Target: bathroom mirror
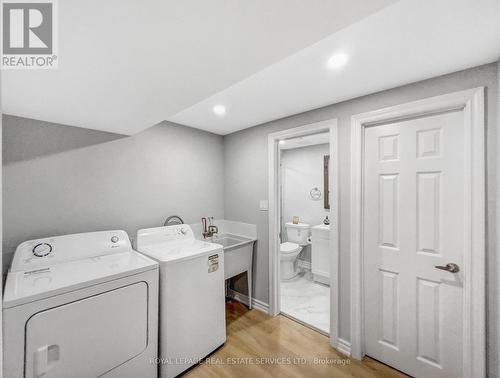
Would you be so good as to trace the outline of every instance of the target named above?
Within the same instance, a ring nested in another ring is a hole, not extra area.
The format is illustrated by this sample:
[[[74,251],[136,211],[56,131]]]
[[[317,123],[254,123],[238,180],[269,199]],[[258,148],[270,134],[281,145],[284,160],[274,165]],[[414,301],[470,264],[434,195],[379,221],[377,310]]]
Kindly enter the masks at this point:
[[[330,209],[329,196],[329,167],[330,155],[325,155],[324,158],[323,177],[324,175],[324,189],[323,194],[324,192],[324,209],[328,210]]]

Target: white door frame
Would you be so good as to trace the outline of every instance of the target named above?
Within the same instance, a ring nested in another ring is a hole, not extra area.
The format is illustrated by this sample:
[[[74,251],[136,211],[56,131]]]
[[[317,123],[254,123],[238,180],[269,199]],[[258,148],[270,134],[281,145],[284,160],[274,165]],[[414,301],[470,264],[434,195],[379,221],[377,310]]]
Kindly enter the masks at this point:
[[[333,226],[330,231],[330,245],[332,249],[330,268],[330,342],[333,347],[337,347],[339,306],[339,287],[338,282],[339,262],[339,239],[338,235],[339,215],[338,195],[339,191],[338,172],[338,152],[337,119],[331,119],[299,127],[269,134],[268,139],[268,156],[269,190],[268,194],[269,206],[268,218],[269,222],[269,315],[274,316],[279,314],[281,309],[280,302],[280,269],[279,251],[280,211],[279,192],[280,182],[279,165],[280,161],[278,144],[280,140],[323,132],[329,132],[329,147],[330,161],[329,168],[330,208],[330,216]]]
[[[471,220],[464,229],[466,243],[464,253],[464,317],[463,372],[465,377],[485,377],[485,371],[485,242],[485,166],[484,111],[484,86],[474,89],[466,90],[382,109],[353,116],[351,122],[351,300],[351,349],[352,357],[360,359],[364,356],[363,303],[363,247],[362,242],[363,228],[363,170],[364,128],[393,121],[416,117],[458,109],[463,109],[465,118],[464,131],[465,195],[464,211],[466,220]]]

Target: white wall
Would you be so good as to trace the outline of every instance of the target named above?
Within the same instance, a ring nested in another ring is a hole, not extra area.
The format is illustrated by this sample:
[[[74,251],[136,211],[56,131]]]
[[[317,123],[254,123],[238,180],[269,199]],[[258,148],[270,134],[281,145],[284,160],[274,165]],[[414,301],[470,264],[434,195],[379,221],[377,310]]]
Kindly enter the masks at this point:
[[[323,188],[323,157],[329,154],[329,144],[317,144],[319,145],[289,149],[281,151],[282,187],[282,205],[283,213],[281,229],[283,234],[283,241],[287,240],[285,222],[291,222],[294,216],[298,216],[300,222],[309,224],[312,226],[323,223],[326,215],[330,215],[330,211],[324,209],[323,197],[325,194]],[[308,245],[303,247],[298,258],[311,263],[311,246]],[[310,192],[313,187],[317,187],[322,193],[321,199],[317,200],[311,199]]]
[[[292,221],[293,216],[298,216],[301,223],[309,223],[312,226],[321,224],[326,215],[329,215],[329,211],[324,209],[324,194],[323,166],[324,156],[329,154],[329,144],[318,145],[284,150],[282,152],[282,163],[283,175],[282,179],[283,191],[282,195],[283,207],[283,221],[288,222]],[[316,186],[322,193],[320,200],[313,200],[310,196],[310,190]]]
[[[497,174],[498,154],[497,126],[498,84],[498,67],[497,62],[490,64],[411,84],[317,109],[312,111],[281,119],[225,136],[225,215],[226,219],[257,224],[259,237],[255,254],[254,277],[255,286],[254,291],[256,298],[267,303],[269,299],[268,213],[259,210],[259,200],[267,198],[268,183],[267,140],[269,133],[334,118],[338,118],[339,160],[339,182],[340,217],[338,223],[340,234],[340,317],[339,322],[341,338],[350,341],[350,181],[350,124],[352,115],[429,97],[481,86],[486,86],[487,194],[488,198],[487,213],[488,309],[488,359],[489,376],[498,377],[500,373],[499,358],[499,330],[498,309],[500,286],[497,276],[499,271],[498,263],[496,214],[497,200]]]
[[[324,186],[323,172],[324,156],[329,154],[329,144],[322,144],[298,148],[282,150],[281,154],[282,172],[282,232],[284,236],[283,241],[287,240],[286,230],[284,227],[284,223],[292,221],[293,216],[298,216],[301,223],[309,223],[311,226],[322,224],[325,217],[330,214],[329,210],[324,209]],[[311,262],[311,246],[304,246],[298,258],[307,262]],[[310,196],[310,190],[316,186],[322,193],[321,199],[317,200],[312,200]]]

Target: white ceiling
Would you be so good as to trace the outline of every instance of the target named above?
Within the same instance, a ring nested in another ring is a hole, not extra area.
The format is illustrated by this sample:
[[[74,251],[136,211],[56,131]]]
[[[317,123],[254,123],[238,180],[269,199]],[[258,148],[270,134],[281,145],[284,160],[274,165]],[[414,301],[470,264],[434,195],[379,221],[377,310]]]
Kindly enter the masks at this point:
[[[55,70],[7,70],[2,73],[2,104],[4,113],[71,125],[126,134],[133,134],[166,119],[177,119],[188,125],[225,133],[254,121],[232,108],[222,125],[208,118],[202,100],[224,90],[275,63],[395,2],[395,0],[191,0],[105,0],[65,0],[58,2],[59,38],[59,68]],[[260,117],[266,119],[272,115],[264,108]],[[270,83],[260,89],[265,92]],[[226,94],[224,100],[230,102]]]
[[[495,61],[500,57],[500,0],[402,0],[401,1],[339,31],[283,60],[180,112],[169,120],[221,134],[225,134],[276,119],[348,99],[436,76]],[[336,71],[329,70],[326,65],[330,56],[339,52],[348,54],[350,60],[344,67]],[[217,117],[212,112],[213,104],[224,104],[228,113],[223,117]]]

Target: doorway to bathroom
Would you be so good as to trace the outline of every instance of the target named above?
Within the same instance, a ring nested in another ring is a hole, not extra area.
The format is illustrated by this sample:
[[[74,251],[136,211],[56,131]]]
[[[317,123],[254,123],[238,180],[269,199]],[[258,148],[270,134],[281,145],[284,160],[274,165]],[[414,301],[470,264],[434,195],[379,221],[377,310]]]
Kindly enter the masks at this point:
[[[280,265],[280,289],[281,313],[308,325],[322,333],[329,334],[330,317],[329,278],[329,244],[330,214],[328,177],[329,153],[329,132],[320,133],[281,140],[279,144],[280,152],[280,247],[279,251]]]
[[[269,212],[270,298],[269,311],[271,315],[281,314],[329,336],[333,346],[337,348],[338,306],[338,196],[337,120],[333,119],[275,133],[269,135]]]

